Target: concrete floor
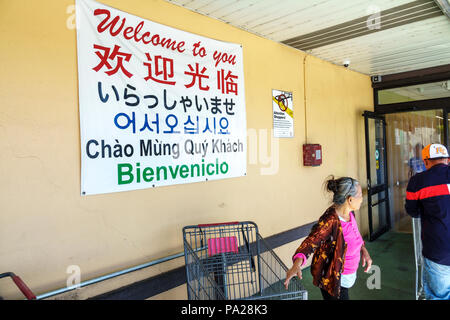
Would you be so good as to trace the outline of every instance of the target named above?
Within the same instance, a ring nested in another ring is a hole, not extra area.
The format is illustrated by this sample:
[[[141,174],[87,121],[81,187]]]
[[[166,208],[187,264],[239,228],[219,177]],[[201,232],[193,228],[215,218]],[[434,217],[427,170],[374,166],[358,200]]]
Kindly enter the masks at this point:
[[[371,273],[364,273],[363,269],[360,264],[358,271],[356,283],[349,291],[350,300],[415,300],[415,266],[413,237],[412,233],[402,233],[391,231],[382,235],[376,240],[372,242],[366,241],[366,246],[373,261],[373,265],[379,266],[380,284],[380,289],[369,289],[366,283],[374,284],[375,272]],[[309,300],[322,300],[320,290],[312,284],[312,278],[309,267],[303,270],[303,284],[308,291]]]

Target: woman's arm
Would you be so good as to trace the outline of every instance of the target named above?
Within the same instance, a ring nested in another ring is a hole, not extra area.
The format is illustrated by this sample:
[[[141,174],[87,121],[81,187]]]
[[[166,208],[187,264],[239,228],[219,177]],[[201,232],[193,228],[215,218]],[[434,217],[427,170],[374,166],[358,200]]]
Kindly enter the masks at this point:
[[[366,250],[365,246],[364,244],[361,248],[362,260],[362,265],[363,267],[367,264],[366,268],[363,271],[367,273],[370,269],[372,264],[372,260],[367,249]]]
[[[333,222],[328,219],[320,219],[318,223],[314,225],[309,235],[296,250],[294,254],[293,259],[300,256],[299,254],[303,254],[305,261],[309,256],[309,255],[313,253],[322,241],[328,240],[332,232],[333,226]]]
[[[287,291],[290,280],[295,276],[298,276],[302,280],[302,273],[301,268],[306,262],[308,256],[315,251],[315,249],[319,246],[321,242],[328,239],[332,231],[332,222],[328,220],[322,219],[318,223],[314,225],[309,235],[302,243],[297,249],[293,257],[293,266],[288,271],[286,275],[286,279],[284,284]]]
[[[290,281],[294,276],[298,276],[300,280],[301,278],[302,280],[302,274],[301,267],[304,263],[303,259],[301,258],[297,258],[299,259],[296,259],[292,267],[288,270],[286,275],[286,279],[284,283],[286,290],[288,290],[289,283]]]

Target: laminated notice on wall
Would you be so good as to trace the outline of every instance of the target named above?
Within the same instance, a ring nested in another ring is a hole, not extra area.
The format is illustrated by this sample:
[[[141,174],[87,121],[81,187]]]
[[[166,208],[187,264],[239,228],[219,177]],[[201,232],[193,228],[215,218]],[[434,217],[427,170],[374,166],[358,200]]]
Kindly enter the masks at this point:
[[[274,137],[281,138],[285,137],[290,138],[294,136],[294,125],[293,104],[292,93],[278,90],[272,90],[273,119]]]
[[[162,25],[115,9],[91,0],[76,0],[81,151],[81,193],[85,195],[123,191],[244,176],[246,172],[247,136],[242,45],[215,40]]]

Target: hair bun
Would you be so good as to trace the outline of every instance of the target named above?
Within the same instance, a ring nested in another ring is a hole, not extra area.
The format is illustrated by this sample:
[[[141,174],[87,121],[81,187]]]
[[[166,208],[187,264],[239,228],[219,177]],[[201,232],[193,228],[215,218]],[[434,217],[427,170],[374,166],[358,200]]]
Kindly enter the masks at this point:
[[[327,190],[332,192],[335,193],[338,191],[338,187],[339,185],[337,181],[337,180],[334,179],[334,176],[332,176],[327,180],[326,185]]]
[[[334,193],[338,192],[339,185],[337,181],[336,180],[332,180],[331,182],[330,180],[330,185],[331,189]]]
[[[357,192],[358,181],[350,177],[343,177],[336,179],[332,174],[325,180],[325,189],[328,191],[333,193],[333,203],[339,205],[343,204],[349,196],[355,196]]]

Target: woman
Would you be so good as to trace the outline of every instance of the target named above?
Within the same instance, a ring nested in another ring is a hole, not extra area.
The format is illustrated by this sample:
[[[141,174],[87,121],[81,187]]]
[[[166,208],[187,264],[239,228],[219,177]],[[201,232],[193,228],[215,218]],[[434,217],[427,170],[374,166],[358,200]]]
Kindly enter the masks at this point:
[[[363,267],[367,264],[364,271],[368,272],[372,264],[372,261],[359,232],[353,211],[359,209],[363,200],[361,187],[357,180],[347,177],[336,179],[332,176],[326,182],[326,189],[333,193],[333,203],[319,219],[318,223],[314,225],[309,235],[295,252],[293,259],[294,264],[287,273],[286,280],[284,284],[287,290],[291,277],[298,276],[301,280],[302,276],[301,268],[309,257],[315,251],[310,269],[313,277],[313,284],[320,288],[324,300],[349,300],[348,289],[352,287],[356,279],[356,273],[361,258]]]

